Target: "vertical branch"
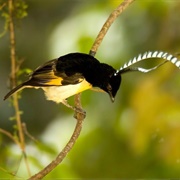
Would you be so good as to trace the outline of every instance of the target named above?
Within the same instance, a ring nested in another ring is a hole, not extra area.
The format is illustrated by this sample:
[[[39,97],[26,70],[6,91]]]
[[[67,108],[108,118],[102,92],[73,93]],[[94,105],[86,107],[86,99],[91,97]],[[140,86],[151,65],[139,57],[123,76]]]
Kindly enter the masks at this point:
[[[15,33],[13,17],[14,7],[13,0],[8,0],[9,22],[8,20],[10,41],[10,52],[11,66],[11,70],[10,79],[12,88],[16,86],[17,85],[16,80],[16,76],[18,67],[16,59],[16,55],[15,38]],[[18,130],[19,144],[20,147],[22,152],[25,159],[25,163],[27,168],[28,173],[30,176],[30,171],[26,156],[25,149],[25,142],[23,130],[21,119],[20,111],[19,107],[18,96],[19,95],[15,94],[13,96],[13,104],[15,112],[15,117]]]
[[[10,44],[10,51],[11,67],[11,73],[10,77],[11,81],[11,86],[14,87],[16,86],[16,57],[15,42],[14,24],[13,21],[13,8],[14,10],[13,4],[13,0],[9,0],[8,2],[9,18],[9,28]]]
[[[13,4],[13,0],[8,0],[9,18],[9,26],[10,44],[10,49],[11,67],[11,75],[10,73],[11,86],[14,87],[16,86],[16,71],[17,67],[16,62],[16,57],[15,40],[15,33],[14,29],[13,14],[13,8],[14,10]],[[24,151],[25,148],[24,137],[21,121],[19,105],[18,101],[18,97],[17,94],[14,94],[13,97],[13,104],[15,111],[15,115],[17,123],[18,130],[19,136],[20,146],[22,151]]]

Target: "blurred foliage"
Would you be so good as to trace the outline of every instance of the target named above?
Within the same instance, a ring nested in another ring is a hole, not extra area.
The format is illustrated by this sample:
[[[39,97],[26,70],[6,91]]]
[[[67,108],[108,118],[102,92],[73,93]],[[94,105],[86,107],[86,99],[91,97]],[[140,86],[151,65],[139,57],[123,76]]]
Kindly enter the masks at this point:
[[[14,0],[13,3],[14,7],[13,14],[14,19],[19,20],[27,16],[27,10],[28,6],[24,0]],[[5,0],[0,0],[0,13],[2,17],[2,18],[6,19],[4,21],[4,27],[1,33],[0,32],[0,37],[4,35],[7,31],[8,29],[9,15],[8,8],[8,4],[7,6],[8,2]]]
[[[149,74],[133,73],[123,75],[122,83],[114,104],[110,100],[107,94],[90,91],[82,93],[82,104],[87,113],[82,133],[75,146],[62,164],[45,178],[123,178],[180,178],[180,91],[180,71],[168,62],[157,70]],[[28,15],[21,23],[17,23],[16,30],[16,35],[18,55],[24,59],[22,68],[34,69],[47,60],[55,58],[69,52],[79,51],[88,53],[97,34],[110,13],[122,1],[102,0],[82,1],[84,0],[71,0],[35,1],[26,0],[25,9],[28,5]],[[148,50],[163,50],[174,54],[179,52],[180,30],[180,1],[157,0],[147,1],[141,1],[137,0],[119,17],[110,29],[103,42],[96,56],[99,60],[118,68],[126,61],[136,55]],[[71,135],[75,124],[72,111],[61,105],[46,101],[41,90],[35,90],[25,89],[22,94],[20,105],[23,112],[22,118],[30,132],[39,142],[35,143],[27,137],[27,151],[32,175],[52,161]],[[20,151],[7,137],[0,135],[0,167],[10,172],[17,172],[18,177],[27,177],[21,158]],[[6,35],[0,38],[0,75],[1,89],[0,94],[1,100],[6,93],[8,77],[10,70],[8,37]],[[8,120],[13,113],[8,101],[1,101],[0,127],[12,131],[13,122]],[[0,175],[2,179],[12,177],[6,172],[2,171]],[[4,26],[4,20],[1,16],[0,25],[1,32]],[[73,104],[73,96],[68,101]]]

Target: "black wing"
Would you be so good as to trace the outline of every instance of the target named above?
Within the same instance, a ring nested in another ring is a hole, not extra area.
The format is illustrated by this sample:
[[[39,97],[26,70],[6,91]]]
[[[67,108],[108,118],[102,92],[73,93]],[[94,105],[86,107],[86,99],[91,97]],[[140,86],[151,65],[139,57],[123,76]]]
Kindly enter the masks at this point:
[[[77,53],[72,53],[53,60],[47,62],[41,66],[37,68],[34,72],[29,75],[29,79],[11,90],[4,98],[4,100],[6,99],[14,93],[26,87],[37,87],[56,86],[60,86],[72,84],[76,84],[82,82],[84,79],[83,72],[79,69],[82,69],[82,65],[76,62],[76,58],[75,60],[73,54]],[[81,68],[77,67],[81,65]],[[80,54],[81,53],[79,53],[76,54]]]

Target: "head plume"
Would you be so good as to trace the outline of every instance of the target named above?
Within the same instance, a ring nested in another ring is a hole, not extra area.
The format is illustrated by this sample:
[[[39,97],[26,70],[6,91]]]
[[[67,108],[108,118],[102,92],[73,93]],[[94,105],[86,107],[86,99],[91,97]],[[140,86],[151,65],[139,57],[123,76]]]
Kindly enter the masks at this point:
[[[143,53],[145,54],[140,54],[136,57],[130,60],[121,67],[120,68],[120,69],[116,71],[115,75],[119,75],[126,72],[137,71],[145,73],[149,72],[156,69],[168,61],[172,63],[179,68],[180,68],[180,60],[178,60],[178,58],[169,53],[160,51],[153,51],[155,52],[150,51],[148,52]],[[147,69],[140,67],[130,67],[133,65],[139,62],[151,58],[157,58],[166,60],[162,63],[161,63],[158,65],[151,68]]]

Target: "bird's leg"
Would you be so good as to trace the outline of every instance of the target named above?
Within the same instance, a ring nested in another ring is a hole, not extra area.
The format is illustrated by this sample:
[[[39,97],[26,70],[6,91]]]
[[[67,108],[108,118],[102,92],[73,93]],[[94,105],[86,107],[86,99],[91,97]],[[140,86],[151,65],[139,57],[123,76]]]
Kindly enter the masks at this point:
[[[67,100],[63,100],[61,103],[67,107],[73,110],[75,110],[75,108],[69,104],[68,104]]]
[[[61,103],[67,107],[73,110],[74,111],[75,111],[84,115],[86,115],[86,112],[81,109],[74,107],[69,104],[68,104],[67,100],[63,100]]]

